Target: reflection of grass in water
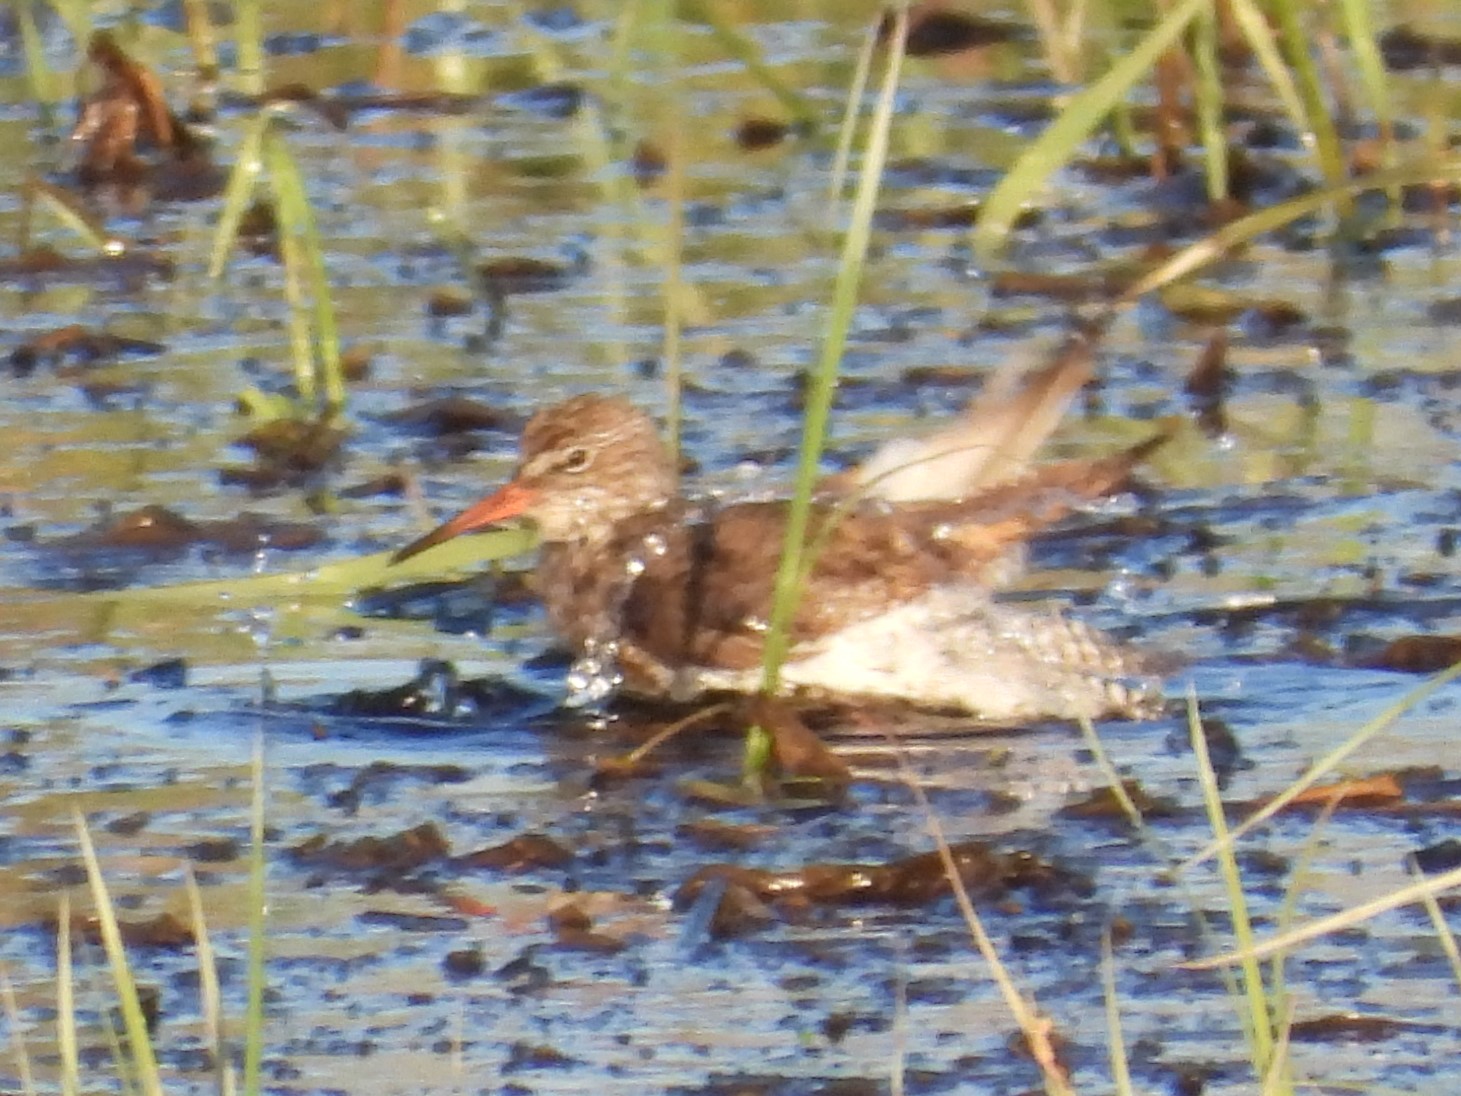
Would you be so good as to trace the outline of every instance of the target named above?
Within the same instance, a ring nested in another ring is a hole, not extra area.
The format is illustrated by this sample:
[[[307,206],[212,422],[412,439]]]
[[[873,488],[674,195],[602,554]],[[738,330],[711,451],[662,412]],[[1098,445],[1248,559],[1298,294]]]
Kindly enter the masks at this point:
[[[475,534],[436,546],[429,554],[392,564],[393,552],[383,552],[344,560],[304,571],[248,575],[221,580],[181,583],[168,586],[126,589],[77,596],[135,606],[164,605],[181,600],[198,603],[225,596],[236,606],[304,596],[345,598],[361,590],[439,578],[454,572],[478,570],[487,563],[523,555],[536,547],[537,533],[527,526],[513,526]]]

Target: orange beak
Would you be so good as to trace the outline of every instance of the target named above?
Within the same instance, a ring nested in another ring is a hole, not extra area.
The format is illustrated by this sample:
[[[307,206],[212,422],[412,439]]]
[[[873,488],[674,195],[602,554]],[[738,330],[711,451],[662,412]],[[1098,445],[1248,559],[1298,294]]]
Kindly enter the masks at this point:
[[[389,561],[392,566],[460,535],[479,531],[505,520],[523,515],[537,499],[537,492],[513,482],[509,482],[489,496],[476,503],[453,518],[394,553]]]

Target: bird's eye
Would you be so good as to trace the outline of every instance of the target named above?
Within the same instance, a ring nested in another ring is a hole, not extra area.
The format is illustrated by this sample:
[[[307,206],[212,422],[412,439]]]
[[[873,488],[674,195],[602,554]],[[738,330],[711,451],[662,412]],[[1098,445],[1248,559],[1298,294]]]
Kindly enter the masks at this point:
[[[568,451],[561,462],[561,468],[566,472],[575,473],[584,471],[591,464],[591,455],[589,449],[582,447],[577,447]]]

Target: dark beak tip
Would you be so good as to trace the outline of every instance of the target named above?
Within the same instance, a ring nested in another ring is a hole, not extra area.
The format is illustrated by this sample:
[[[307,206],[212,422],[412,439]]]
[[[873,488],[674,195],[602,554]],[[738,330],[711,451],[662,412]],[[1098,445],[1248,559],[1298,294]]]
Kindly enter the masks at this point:
[[[388,559],[387,566],[395,566],[424,552],[438,543],[440,539],[434,533],[418,539],[395,551]]]

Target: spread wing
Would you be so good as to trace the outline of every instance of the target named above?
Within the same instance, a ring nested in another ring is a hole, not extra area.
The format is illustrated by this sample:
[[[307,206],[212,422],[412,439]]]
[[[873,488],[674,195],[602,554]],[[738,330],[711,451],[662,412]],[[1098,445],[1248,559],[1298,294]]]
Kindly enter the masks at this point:
[[[1034,533],[1123,484],[1134,466],[1164,440],[1160,435],[1125,452],[1097,460],[1056,464],[963,501],[887,504],[823,504],[815,510],[809,542],[810,564],[792,627],[792,643],[811,641],[946,583],[988,581],[991,570]],[[653,552],[635,548],[647,539],[633,521],[625,524],[606,558],[634,557],[644,568],[625,593],[621,610],[622,632],[651,657],[669,665],[688,663],[730,669],[752,669],[761,659],[780,557],[786,503],[736,503],[702,520],[666,527],[664,514],[658,515]]]

